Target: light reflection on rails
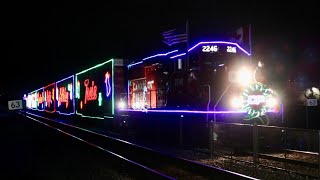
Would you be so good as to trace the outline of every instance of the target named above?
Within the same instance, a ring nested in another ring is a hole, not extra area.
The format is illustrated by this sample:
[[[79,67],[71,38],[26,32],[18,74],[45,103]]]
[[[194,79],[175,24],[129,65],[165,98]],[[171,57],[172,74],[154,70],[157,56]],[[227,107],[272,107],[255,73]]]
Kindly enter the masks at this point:
[[[24,115],[26,117],[32,120],[42,124],[48,127],[56,130],[62,133],[85,143],[89,145],[99,149],[110,154],[119,158],[127,162],[135,165],[153,173],[158,176],[164,179],[169,179],[174,180],[175,178],[168,176],[160,172],[158,172],[143,165],[134,161],[128,159],[120,155],[106,149],[102,148],[102,147],[87,141],[74,135],[64,131],[58,128],[52,126],[46,123],[40,121],[34,118],[27,115]],[[58,122],[65,125],[72,126],[64,123]],[[39,115],[34,115],[37,116]],[[84,130],[86,129],[81,129]],[[20,114],[22,115],[24,114]],[[48,120],[50,120],[49,118]],[[52,119],[51,121],[53,121]],[[74,125],[73,127],[75,127]]]
[[[171,165],[179,170],[181,170],[179,169],[186,170],[181,167],[178,167],[182,164],[183,164],[183,166],[193,167],[192,172],[194,173],[195,169],[199,170],[200,171],[207,177],[230,177],[234,179],[256,179],[254,178],[230,171],[206,165],[193,161],[186,159],[173,156],[171,154],[167,154],[163,152],[158,151],[142,146],[135,144],[116,138],[102,134],[82,128],[76,126],[61,122],[56,121],[51,119],[27,112],[26,111],[27,114],[41,118],[47,120],[51,122],[58,123],[61,125],[67,126],[72,128],[103,137],[105,139],[107,138],[118,142],[116,143],[120,143],[132,146],[130,149],[133,147],[133,148],[137,148],[141,149],[137,151],[144,151],[150,154],[151,153],[155,154],[157,156],[163,157],[167,159],[169,159],[173,162],[175,162],[176,163]],[[98,148],[104,151],[109,152],[114,155],[116,155],[126,160],[130,160],[128,158],[124,158],[124,156],[119,155],[109,150],[102,148],[102,147],[92,143],[84,140],[80,138],[76,138],[79,140],[85,142],[90,145]],[[173,177],[165,175],[162,173],[156,170],[147,167],[136,161],[135,160],[136,165],[140,165],[141,167],[146,168],[152,171],[155,171],[155,173],[163,174],[166,178],[173,179],[175,179]],[[73,138],[75,136],[67,132],[67,136],[68,135],[70,134]],[[210,175],[204,173],[202,172],[206,172],[210,174]],[[174,165],[179,163],[179,166]],[[41,121],[35,120],[39,123]],[[62,132],[61,131],[60,128],[58,131]],[[163,165],[163,162],[159,162],[160,164],[162,163]]]

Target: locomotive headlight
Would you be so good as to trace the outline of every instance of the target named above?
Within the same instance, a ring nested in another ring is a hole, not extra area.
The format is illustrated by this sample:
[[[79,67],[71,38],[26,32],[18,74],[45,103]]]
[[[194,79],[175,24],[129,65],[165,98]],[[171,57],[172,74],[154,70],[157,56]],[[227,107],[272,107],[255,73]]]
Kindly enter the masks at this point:
[[[119,110],[120,109],[124,109],[126,107],[126,103],[122,100],[121,99],[118,103]]]
[[[235,98],[237,97],[231,99],[231,106],[234,108],[240,108],[242,103],[241,104],[241,99],[239,98]]]
[[[245,86],[251,83],[253,78],[252,77],[253,75],[251,70],[250,72],[250,70],[246,68],[243,68],[239,70],[237,74],[237,82],[242,85]]]

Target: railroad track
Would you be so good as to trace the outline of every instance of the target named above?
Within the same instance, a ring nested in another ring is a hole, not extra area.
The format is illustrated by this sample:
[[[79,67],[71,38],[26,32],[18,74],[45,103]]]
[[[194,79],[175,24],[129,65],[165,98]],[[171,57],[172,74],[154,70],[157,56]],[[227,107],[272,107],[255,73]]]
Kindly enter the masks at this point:
[[[319,163],[305,161],[296,159],[273,156],[273,155],[266,153],[258,153],[258,157],[264,159],[281,162],[290,164],[294,165],[298,165],[310,168],[319,168]],[[251,152],[246,152],[242,151],[242,152],[238,154],[234,152],[235,151],[231,148],[217,147],[215,147],[217,151],[228,154],[229,155],[239,156],[240,155],[253,156],[253,153]],[[314,156],[318,157],[318,154],[316,153],[309,152],[299,151],[288,149],[287,150],[287,154],[299,154],[302,156]]]
[[[284,167],[278,166],[271,166],[261,162],[259,163],[258,161],[258,165],[277,170],[284,171],[301,175],[307,177],[314,178],[318,178],[319,176],[320,175],[312,174],[306,174],[305,172],[301,172],[284,168],[285,167],[290,165],[293,166],[298,166],[306,168],[311,168],[318,172],[319,174],[319,162],[315,163],[316,162],[309,162],[301,160],[295,159],[286,158],[282,157],[278,157],[270,154],[264,153],[258,153],[258,158],[262,160],[266,160],[283,163],[287,165],[281,165]],[[253,153],[248,151],[242,151],[238,153],[235,152],[234,149],[220,146],[215,146],[214,152],[213,153],[218,156],[224,157],[228,159],[237,161],[245,163],[254,164],[253,159],[251,161],[245,160],[241,160],[242,158],[240,157],[249,157],[253,158]],[[287,149],[287,154],[298,154],[302,156],[313,156],[317,158],[319,158],[319,157],[318,153],[309,152],[292,150],[291,149]],[[208,151],[195,150],[195,151],[203,153],[210,154]]]
[[[28,113],[20,113],[28,118],[52,128],[79,140],[84,142],[109,154],[116,157],[129,164],[138,171],[142,172],[143,177],[149,179],[148,177],[152,178],[163,179],[221,179],[225,178],[236,179],[256,179],[244,175],[214,167],[201,164],[197,162],[177,157],[171,154],[166,153],[154,150],[138,145],[119,139],[102,134],[97,133],[92,131],[68,124],[62,122],[58,122],[49,118],[47,118]]]
[[[308,162],[294,159],[291,159],[279,157],[271,156],[273,155],[259,153],[259,158],[263,158],[264,159],[276,161],[290,164],[294,165],[305,166],[303,167],[314,168],[319,168],[319,164],[317,163]]]

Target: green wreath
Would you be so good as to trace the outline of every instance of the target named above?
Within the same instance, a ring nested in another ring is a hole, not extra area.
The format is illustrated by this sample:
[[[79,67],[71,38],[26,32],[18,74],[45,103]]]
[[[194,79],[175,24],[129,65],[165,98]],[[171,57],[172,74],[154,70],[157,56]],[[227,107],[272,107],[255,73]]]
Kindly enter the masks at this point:
[[[263,84],[259,82],[254,82],[249,86],[245,89],[241,95],[242,107],[243,110],[247,112],[248,117],[244,119],[246,120],[250,120],[256,118],[260,119],[263,123],[261,116],[267,115],[266,114],[266,112],[272,108],[267,102],[267,101],[272,100],[273,95],[273,91],[264,84]]]

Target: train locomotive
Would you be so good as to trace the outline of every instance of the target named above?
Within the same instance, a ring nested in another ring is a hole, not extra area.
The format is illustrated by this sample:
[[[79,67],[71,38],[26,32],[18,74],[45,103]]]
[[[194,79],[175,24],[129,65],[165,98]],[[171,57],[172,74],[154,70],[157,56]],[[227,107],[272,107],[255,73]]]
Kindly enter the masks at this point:
[[[279,114],[280,108],[276,94],[267,84],[266,80],[260,71],[263,67],[251,58],[251,54],[237,43],[225,41],[206,41],[197,43],[185,50],[177,49],[172,49],[166,52],[153,55],[137,61],[133,61],[122,59],[111,59],[31,92],[24,95],[28,111],[38,111],[47,115],[62,116],[106,122],[109,129],[117,128],[125,129],[140,137],[156,137],[161,141],[171,141],[175,143],[183,140],[185,144],[207,144],[209,138],[208,131],[210,122],[219,123],[257,123],[265,125],[277,125],[281,123]]]

